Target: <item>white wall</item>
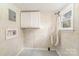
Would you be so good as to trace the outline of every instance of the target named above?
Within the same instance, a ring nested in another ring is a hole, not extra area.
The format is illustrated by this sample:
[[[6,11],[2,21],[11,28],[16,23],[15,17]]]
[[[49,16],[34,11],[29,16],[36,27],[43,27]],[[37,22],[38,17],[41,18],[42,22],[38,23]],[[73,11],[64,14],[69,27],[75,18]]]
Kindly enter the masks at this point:
[[[58,47],[57,51],[58,51],[60,55],[79,55],[79,4],[74,4],[74,30],[72,31],[61,31],[61,37],[60,41],[61,41],[60,45]]]
[[[11,4],[2,4],[4,3],[0,4],[0,55],[16,55],[20,50],[23,46],[22,40],[23,40],[21,28],[20,30],[20,10],[18,8]],[[18,30],[18,36],[15,38],[8,40],[6,40],[5,36],[5,32],[6,28],[17,28]],[[9,21],[8,16],[8,9],[10,9],[16,12],[16,22]]]
[[[24,47],[27,48],[38,48],[42,49],[40,48],[47,49],[50,43],[49,36],[50,36],[53,31],[54,33],[55,27],[56,22],[55,24],[56,20],[55,22],[56,18],[55,15],[51,12],[52,13],[46,12],[41,12],[40,19],[40,29],[26,29],[22,32],[24,32]]]
[[[20,9],[19,9],[15,6],[12,4],[0,4],[0,55],[16,55],[21,49],[25,47],[26,48],[46,48],[47,49],[50,43],[49,36],[50,34],[51,36],[52,31],[53,33],[55,29],[56,19],[55,15],[52,14],[54,13],[45,12],[41,12],[41,17],[40,22],[41,20],[40,24],[41,22],[40,27],[40,29],[30,29],[22,30],[20,27]],[[15,38],[8,40],[6,40],[5,32],[6,28],[18,28],[18,36]],[[9,21],[8,16],[8,9],[11,9],[16,12],[16,22]]]

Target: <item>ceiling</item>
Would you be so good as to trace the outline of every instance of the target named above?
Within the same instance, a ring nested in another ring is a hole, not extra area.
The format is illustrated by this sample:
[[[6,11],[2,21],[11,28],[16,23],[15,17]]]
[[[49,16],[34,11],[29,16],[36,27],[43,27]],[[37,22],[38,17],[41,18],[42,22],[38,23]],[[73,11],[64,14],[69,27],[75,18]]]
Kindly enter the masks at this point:
[[[19,7],[20,8],[22,9],[20,10],[34,10],[47,11],[45,12],[50,11],[57,11],[61,9],[68,4],[64,3],[16,3],[15,5]]]

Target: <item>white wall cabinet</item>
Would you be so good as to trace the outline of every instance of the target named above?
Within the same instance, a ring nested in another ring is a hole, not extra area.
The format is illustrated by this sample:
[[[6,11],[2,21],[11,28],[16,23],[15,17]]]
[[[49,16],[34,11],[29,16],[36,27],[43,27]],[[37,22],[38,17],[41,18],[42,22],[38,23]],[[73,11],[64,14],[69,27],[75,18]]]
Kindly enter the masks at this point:
[[[60,16],[60,29],[63,30],[73,30],[73,4],[71,4],[69,5],[64,8],[63,9],[62,11],[61,9]]]
[[[21,12],[21,28],[40,28],[40,12]]]

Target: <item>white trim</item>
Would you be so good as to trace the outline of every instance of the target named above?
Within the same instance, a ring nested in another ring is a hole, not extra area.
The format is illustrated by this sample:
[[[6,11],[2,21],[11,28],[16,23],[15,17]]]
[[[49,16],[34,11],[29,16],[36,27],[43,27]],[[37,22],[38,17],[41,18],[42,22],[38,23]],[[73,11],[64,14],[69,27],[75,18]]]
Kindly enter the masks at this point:
[[[24,49],[23,47],[16,55],[17,56],[21,55],[20,54]]]
[[[29,49],[40,50],[49,50],[46,48],[23,48],[25,49]],[[52,50],[57,50],[55,49],[49,49]]]

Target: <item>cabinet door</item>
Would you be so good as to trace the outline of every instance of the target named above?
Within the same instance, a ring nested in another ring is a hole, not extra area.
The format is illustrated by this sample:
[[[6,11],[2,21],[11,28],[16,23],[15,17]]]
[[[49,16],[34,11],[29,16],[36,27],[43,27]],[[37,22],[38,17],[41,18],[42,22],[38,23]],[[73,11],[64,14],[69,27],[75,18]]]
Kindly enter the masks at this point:
[[[35,28],[39,28],[39,24],[40,20],[39,21],[40,17],[40,13],[38,12],[31,12],[31,27]]]
[[[24,28],[39,28],[39,24],[40,20],[39,22],[40,16],[40,12],[22,12],[21,15],[21,27]]]
[[[21,15],[21,26],[22,28],[26,28],[30,27],[31,15],[31,13],[29,12],[22,12]]]

